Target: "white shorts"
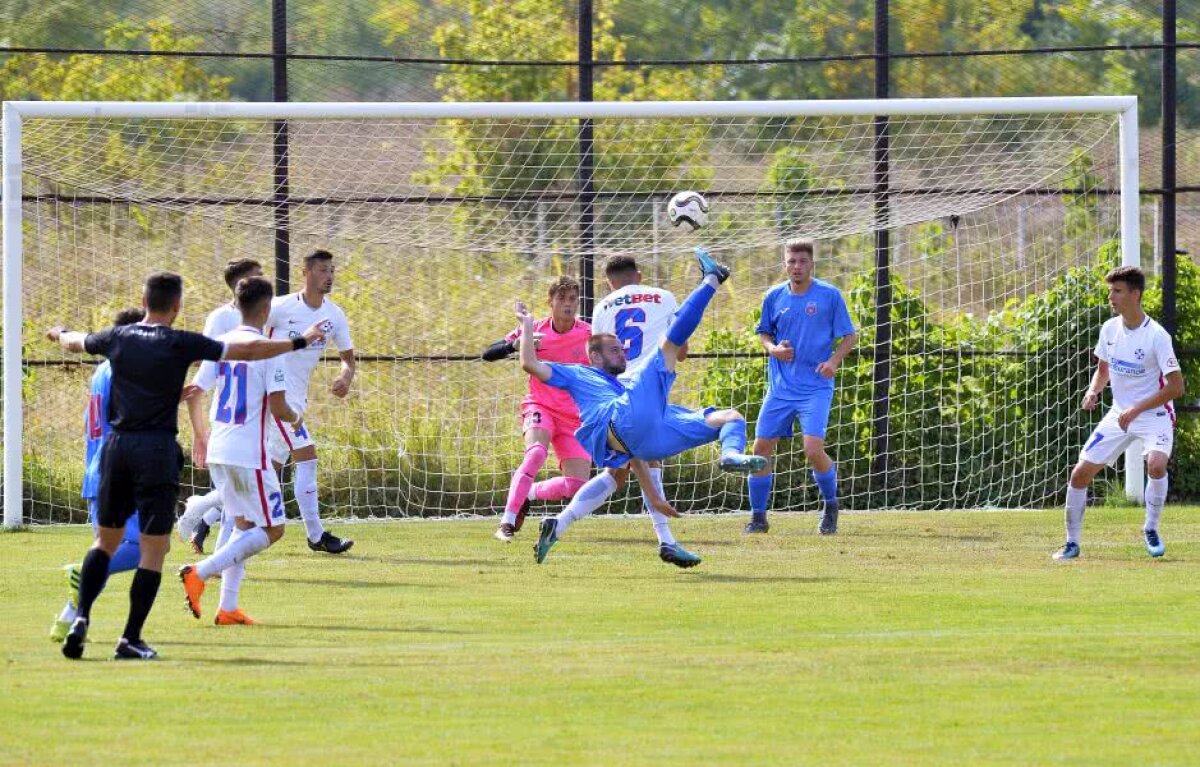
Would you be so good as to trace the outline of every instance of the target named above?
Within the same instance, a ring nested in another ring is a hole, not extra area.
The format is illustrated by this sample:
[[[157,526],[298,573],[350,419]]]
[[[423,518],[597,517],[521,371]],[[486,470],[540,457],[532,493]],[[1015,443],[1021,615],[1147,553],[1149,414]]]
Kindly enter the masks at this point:
[[[1174,417],[1168,410],[1162,409],[1141,414],[1130,425],[1128,431],[1123,431],[1118,424],[1119,411],[1114,408],[1107,413],[1088,439],[1080,453],[1080,460],[1096,464],[1114,464],[1136,438],[1143,442],[1143,456],[1152,452],[1160,452],[1170,457],[1173,446]]]
[[[291,424],[284,423],[268,415],[274,425],[268,425],[268,455],[273,462],[281,465],[286,463],[291,452],[316,444],[309,431],[307,423],[302,423],[300,430],[294,430]]]
[[[209,471],[214,484],[220,494],[223,512],[234,517],[240,517],[257,526],[267,528],[285,524],[286,518],[282,493],[277,475],[272,467],[264,470],[221,464],[209,464]]]

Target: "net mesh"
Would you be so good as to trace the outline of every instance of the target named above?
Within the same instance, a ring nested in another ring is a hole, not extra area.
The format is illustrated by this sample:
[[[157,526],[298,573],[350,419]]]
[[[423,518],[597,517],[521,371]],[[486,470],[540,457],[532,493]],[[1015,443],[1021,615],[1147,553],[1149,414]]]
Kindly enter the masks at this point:
[[[697,283],[691,247],[703,244],[733,267],[734,277],[719,293],[694,339],[674,392],[681,404],[736,406],[754,422],[765,388],[765,359],[752,332],[764,290],[784,279],[779,246],[793,236],[818,239],[818,276],[842,288],[861,333],[857,352],[841,367],[828,436],[846,508],[1034,505],[1058,497],[1061,472],[1087,431],[1075,400],[1088,375],[1088,349],[1105,310],[1086,271],[1113,259],[1119,227],[1114,116],[1012,114],[889,118],[887,195],[876,185],[877,128],[874,118],[595,119],[592,193],[581,192],[579,120],[291,120],[288,125],[288,199],[282,205],[273,187],[275,126],[269,121],[167,120],[28,120],[24,129],[25,312],[27,327],[25,489],[34,521],[79,520],[85,382],[91,370],[33,339],[49,324],[100,328],[117,309],[139,302],[141,282],[150,270],[169,269],[185,275],[186,295],[180,327],[199,329],[207,312],[229,298],[220,273],[229,258],[256,257],[271,271],[274,232],[282,214],[290,232],[294,277],[304,254],[318,247],[333,251],[338,274],[332,298],[346,310],[361,363],[351,396],[339,401],[329,393],[336,357],[314,375],[308,420],[319,444],[322,510],[332,516],[484,514],[499,508],[522,451],[518,405],[527,383],[515,362],[483,363],[478,352],[516,326],[510,305],[518,297],[547,314],[545,286],[559,274],[579,274],[584,256],[635,255],[648,283],[671,289],[682,299]],[[668,493],[684,510],[745,510],[744,481],[715,471],[713,447],[673,458],[664,474]],[[773,507],[805,510],[818,500],[798,439],[780,445]],[[874,235],[890,234],[890,370],[878,365]],[[665,200],[687,187],[706,192],[713,212],[708,228],[690,235],[666,224]],[[189,467],[187,484],[204,489],[208,477]],[[635,511],[637,499],[623,496],[611,508]]]

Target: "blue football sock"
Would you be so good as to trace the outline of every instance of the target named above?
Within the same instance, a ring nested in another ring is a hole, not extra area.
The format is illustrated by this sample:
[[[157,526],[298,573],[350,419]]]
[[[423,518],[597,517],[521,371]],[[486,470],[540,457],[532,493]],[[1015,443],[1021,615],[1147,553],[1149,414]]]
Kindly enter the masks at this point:
[[[719,437],[722,454],[729,452],[741,453],[745,450],[747,438],[746,423],[742,418],[725,424],[720,428]]]
[[[764,476],[750,475],[748,479],[748,487],[750,503],[753,519],[758,520],[765,520],[773,485],[773,474],[768,474]]]
[[[715,293],[715,289],[707,284],[700,284],[688,297],[676,312],[675,317],[666,334],[667,339],[676,346],[681,346],[686,343],[698,326],[705,310]]]
[[[836,465],[831,465],[830,469],[823,473],[813,470],[812,475],[816,483],[823,498],[827,504],[837,504],[838,500],[837,496],[836,471]]]
[[[108,575],[133,570],[138,567],[140,559],[140,547],[137,542],[125,540],[118,546],[109,563]]]

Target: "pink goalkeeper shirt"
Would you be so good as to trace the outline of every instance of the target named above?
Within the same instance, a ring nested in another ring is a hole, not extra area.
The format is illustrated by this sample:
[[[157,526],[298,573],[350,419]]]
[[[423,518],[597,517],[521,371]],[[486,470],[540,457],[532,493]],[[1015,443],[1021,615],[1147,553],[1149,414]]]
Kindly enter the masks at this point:
[[[535,321],[534,332],[542,335],[537,351],[537,358],[546,362],[588,364],[587,346],[591,333],[591,325],[577,318],[573,327],[565,333],[558,333],[553,327],[552,319],[548,317]],[[522,401],[522,407],[533,405],[571,416],[578,417],[578,408],[567,391],[551,387],[531,376],[529,393]],[[520,336],[520,327],[504,337],[511,343]]]

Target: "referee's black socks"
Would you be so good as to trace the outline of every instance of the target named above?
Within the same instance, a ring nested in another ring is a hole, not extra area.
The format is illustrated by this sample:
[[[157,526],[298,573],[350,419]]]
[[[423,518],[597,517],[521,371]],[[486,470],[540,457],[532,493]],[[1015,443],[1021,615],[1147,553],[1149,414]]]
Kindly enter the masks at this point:
[[[123,636],[129,643],[136,643],[141,641],[141,632],[147,617],[154,603],[162,578],[161,572],[139,567],[135,572],[130,589],[130,609]]]
[[[78,599],[78,613],[80,617],[90,618],[90,610],[94,602],[103,590],[107,579],[111,557],[105,552],[98,548],[90,548],[84,558],[81,565]]]

